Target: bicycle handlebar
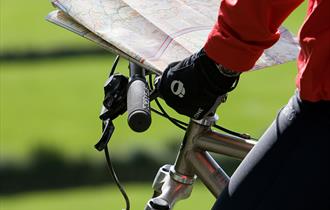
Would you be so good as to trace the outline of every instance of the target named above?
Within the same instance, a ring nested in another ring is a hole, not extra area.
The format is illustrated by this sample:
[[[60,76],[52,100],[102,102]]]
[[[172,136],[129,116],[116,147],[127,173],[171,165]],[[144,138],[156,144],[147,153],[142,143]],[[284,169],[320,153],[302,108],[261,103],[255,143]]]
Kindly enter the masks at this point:
[[[128,123],[131,129],[137,132],[142,132],[148,129],[151,123],[150,104],[148,84],[145,78],[145,70],[139,66],[135,64],[130,62],[129,66],[130,74],[130,80],[128,85],[127,94],[127,103],[128,119]]]

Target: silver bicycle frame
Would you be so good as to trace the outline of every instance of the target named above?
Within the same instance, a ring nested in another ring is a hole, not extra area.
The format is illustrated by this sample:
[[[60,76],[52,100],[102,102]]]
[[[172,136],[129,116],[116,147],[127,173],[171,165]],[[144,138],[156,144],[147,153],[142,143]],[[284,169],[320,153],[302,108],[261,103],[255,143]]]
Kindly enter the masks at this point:
[[[248,140],[231,135],[219,133],[211,130],[211,125],[215,122],[217,117],[215,116],[198,121],[191,120],[188,127],[174,166],[168,165],[161,167],[156,176],[153,184],[154,194],[153,198],[149,200],[145,209],[146,210],[168,210],[172,209],[176,202],[189,197],[192,190],[192,186],[197,176],[215,197],[218,197],[228,183],[230,178],[229,177],[211,156],[208,152],[226,155],[233,158],[243,159],[255,144],[255,141]]]

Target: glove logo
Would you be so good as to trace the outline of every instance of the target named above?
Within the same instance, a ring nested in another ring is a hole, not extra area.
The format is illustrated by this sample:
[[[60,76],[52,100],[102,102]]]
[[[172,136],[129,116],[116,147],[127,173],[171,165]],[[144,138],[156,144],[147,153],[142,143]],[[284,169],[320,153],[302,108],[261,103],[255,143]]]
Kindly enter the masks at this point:
[[[181,81],[175,80],[173,82],[172,80],[171,86],[171,90],[173,94],[179,96],[181,98],[183,98],[185,94],[185,90],[184,85]]]

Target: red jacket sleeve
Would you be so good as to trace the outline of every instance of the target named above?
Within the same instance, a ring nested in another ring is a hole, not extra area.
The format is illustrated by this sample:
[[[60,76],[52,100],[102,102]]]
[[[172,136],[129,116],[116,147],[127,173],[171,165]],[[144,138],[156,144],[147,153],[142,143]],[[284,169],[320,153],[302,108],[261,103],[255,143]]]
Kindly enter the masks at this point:
[[[204,47],[204,49],[209,57],[217,63],[221,64],[227,68],[240,72],[248,70],[252,68],[265,49],[270,47],[278,40],[280,35],[278,29],[281,24],[285,19],[303,0],[223,0],[220,7],[217,21],[209,35],[208,39]]]

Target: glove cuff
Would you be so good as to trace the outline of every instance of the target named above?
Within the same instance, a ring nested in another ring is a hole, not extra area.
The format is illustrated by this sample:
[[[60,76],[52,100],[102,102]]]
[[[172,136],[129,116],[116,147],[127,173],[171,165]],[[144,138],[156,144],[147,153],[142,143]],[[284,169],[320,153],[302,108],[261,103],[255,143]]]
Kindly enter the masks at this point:
[[[222,75],[223,74],[224,76],[231,77],[238,77],[240,74],[240,72],[236,72],[226,68],[222,65],[221,64],[217,64],[215,63],[216,66]]]
[[[208,57],[204,50],[203,49],[198,53],[201,61],[200,66],[199,65],[200,72],[208,82],[207,81],[209,88],[207,89],[217,95],[222,95],[232,90],[232,88],[236,82],[239,77],[240,73],[232,71],[226,68],[220,64],[216,64],[212,59]]]

